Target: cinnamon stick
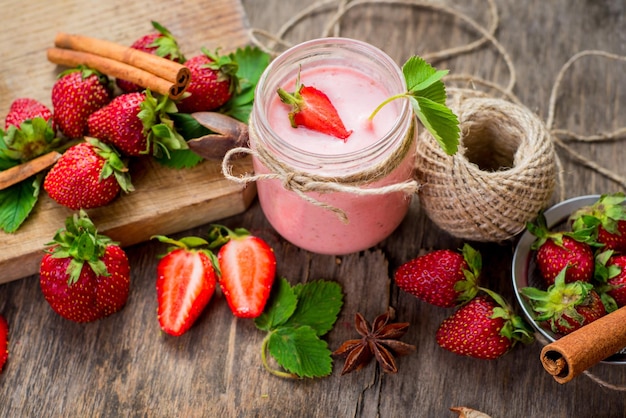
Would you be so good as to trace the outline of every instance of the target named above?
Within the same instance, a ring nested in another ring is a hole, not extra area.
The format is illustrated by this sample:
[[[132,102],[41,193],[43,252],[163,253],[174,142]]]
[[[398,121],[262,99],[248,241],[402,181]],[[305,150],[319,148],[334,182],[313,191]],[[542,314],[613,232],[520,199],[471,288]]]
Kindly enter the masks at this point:
[[[46,169],[51,166],[60,158],[62,154],[56,151],[53,151],[13,167],[6,170],[0,171],[0,190],[3,190],[25,179]]]
[[[59,32],[55,38],[55,48],[48,49],[48,60],[58,64],[74,66],[82,64],[90,66],[106,74],[117,78],[121,78],[162,94],[168,95],[173,99],[179,99],[187,87],[190,80],[190,74],[189,69],[180,63],[132,48],[117,44],[113,42],[85,36]]]
[[[57,48],[49,48],[47,51],[47,57],[49,61],[59,65],[74,67],[80,65],[85,65],[90,67],[110,76],[123,79],[129,81],[163,95],[169,95],[173,100],[181,96],[183,91],[179,91],[172,83],[151,73],[124,63],[100,56],[84,52],[70,50]]]
[[[578,375],[592,366],[618,352],[626,346],[626,306],[592,322],[573,332],[545,346],[541,352],[541,362],[545,370],[554,377],[556,381],[563,384],[568,382]]]

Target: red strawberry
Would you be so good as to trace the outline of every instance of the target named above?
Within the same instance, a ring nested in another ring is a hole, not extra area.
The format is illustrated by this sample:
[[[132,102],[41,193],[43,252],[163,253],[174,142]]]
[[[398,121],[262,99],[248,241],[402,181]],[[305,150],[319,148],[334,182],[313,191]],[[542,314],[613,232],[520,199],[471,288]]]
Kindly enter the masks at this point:
[[[163,331],[174,336],[179,336],[189,330],[209,302],[214,292],[216,284],[216,274],[212,262],[212,254],[207,250],[196,248],[207,244],[207,241],[197,237],[187,237],[176,241],[164,236],[155,236],[162,242],[173,244],[167,254],[160,259],[157,268],[157,280],[156,284],[158,307],[158,320]]]
[[[71,147],[64,153],[46,175],[43,186],[50,197],[58,203],[73,210],[93,208],[103,206],[111,202],[122,190],[128,193],[134,190],[126,167],[115,150],[94,138],[87,137],[86,142],[82,142]]]
[[[189,93],[177,105],[179,111],[183,113],[190,113],[214,110],[225,104],[232,96],[238,87],[238,79],[236,75],[238,70],[238,64],[230,57],[226,55],[219,55],[217,51],[211,52],[203,47],[202,54],[193,57],[186,61],[185,65],[190,71],[191,78],[185,94]]]
[[[0,373],[1,373],[6,362],[9,354],[8,349],[8,335],[9,329],[8,324],[4,316],[0,315]]]
[[[177,41],[171,33],[164,27],[157,22],[151,21],[152,25],[157,32],[144,35],[135,41],[131,46],[131,48],[156,55],[174,61],[183,63],[185,60],[184,56],[180,50]],[[126,80],[116,79],[116,83],[121,90],[126,93],[143,91],[144,88]]]
[[[462,253],[448,249],[436,250],[416,258],[400,266],[395,275],[395,281],[399,288],[430,304],[441,307],[452,307],[468,301],[474,297],[478,291],[477,282],[482,266],[480,254],[466,243],[463,248]]]
[[[54,311],[66,319],[77,322],[89,322],[103,318],[121,310],[127,301],[130,287],[130,266],[126,255],[119,245],[106,236],[97,233],[96,227],[82,209],[79,213],[67,218],[64,229],[60,229],[48,246],[40,266],[40,284],[43,295]]]
[[[15,160],[22,161],[27,161],[32,159],[52,150],[60,144],[61,139],[57,138],[51,111],[43,104],[36,100],[28,98],[18,98],[12,102],[10,109],[5,122],[7,132],[4,134],[0,133],[0,136],[5,145],[3,152],[7,156]]]
[[[107,105],[90,116],[88,120],[88,130],[90,135],[115,146],[123,154],[129,156],[137,156],[147,154],[160,155],[162,151],[169,156],[169,150],[182,149],[187,148],[187,144],[180,134],[176,132],[167,113],[175,111],[173,104],[167,97],[163,96],[157,99],[147,90],[143,92],[139,92],[123,94],[115,98]]]
[[[611,311],[626,305],[626,255],[621,254],[617,254],[612,250],[607,250],[600,253],[596,256],[596,262],[594,276],[598,283],[595,288],[600,294],[607,311]]]
[[[546,290],[529,287],[521,289],[521,293],[527,298],[535,314],[535,320],[541,322],[545,321],[553,332],[562,335],[567,334],[605,315],[606,310],[598,294],[591,283],[580,281],[566,282],[566,267],[555,277],[555,283]]]
[[[610,195],[603,195],[593,204],[579,209],[570,216],[573,231],[591,229],[595,229],[595,239],[598,243],[604,245],[603,250],[614,250],[621,253],[626,253],[626,195],[620,192]]]
[[[481,359],[496,359],[507,353],[518,341],[526,344],[534,341],[532,331],[522,318],[514,314],[508,304],[495,292],[484,289],[488,294],[477,296],[461,307],[442,322],[436,333],[436,340],[439,346],[456,354]]]
[[[610,287],[607,293],[614,299],[618,307],[626,306],[626,255],[620,255],[614,256],[608,262],[610,266],[614,266],[619,272],[608,279],[607,283]]]
[[[92,69],[81,67],[75,69],[71,69],[61,73],[59,78],[53,86],[51,96],[55,122],[57,126],[66,137],[73,138],[80,138],[86,133],[87,125],[87,120],[90,114],[101,108],[111,101],[112,93],[108,77]]]
[[[262,239],[252,235],[244,229],[239,229],[232,231],[222,226],[214,227],[221,231],[225,231],[227,235],[224,239],[228,241],[220,249],[217,256],[220,273],[219,280],[220,286],[232,312],[235,316],[243,318],[255,318],[261,314],[269,297],[274,280],[276,268],[276,259],[272,248]]]
[[[346,129],[336,109],[326,94],[314,87],[302,85],[298,77],[295,89],[295,92],[289,93],[280,87],[277,92],[282,102],[291,106],[292,110],[289,113],[289,117],[292,127],[296,128],[300,126],[342,139],[345,142],[352,132]]]
[[[591,238],[586,230],[572,233],[548,230],[544,215],[540,213],[535,224],[529,223],[526,228],[537,238],[530,248],[536,250],[536,258],[537,266],[547,286],[553,284],[556,276],[568,265],[565,282],[584,281],[589,281],[593,276],[595,262],[592,247],[588,242]]]
[[[5,120],[5,130],[8,130],[11,125],[19,128],[22,122],[39,117],[43,118],[46,122],[50,121],[52,128],[54,125],[52,119],[52,113],[45,104],[31,98],[18,98],[13,101]]]

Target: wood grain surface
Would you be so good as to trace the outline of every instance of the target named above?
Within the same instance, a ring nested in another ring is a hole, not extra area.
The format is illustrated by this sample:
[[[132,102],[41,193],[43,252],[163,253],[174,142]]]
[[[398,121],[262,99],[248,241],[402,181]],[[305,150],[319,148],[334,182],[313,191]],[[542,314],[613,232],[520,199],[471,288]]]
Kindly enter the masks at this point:
[[[341,359],[335,363],[333,375],[325,379],[288,381],[269,375],[261,366],[259,349],[264,335],[249,320],[234,319],[221,294],[217,294],[190,332],[176,339],[161,333],[156,318],[155,271],[162,244],[148,241],[127,247],[132,267],[131,297],[124,310],[102,321],[83,325],[71,323],[54,314],[41,295],[36,275],[0,286],[0,309],[11,325],[10,359],[0,377],[0,416],[49,417],[92,416],[109,417],[453,417],[450,406],[469,406],[495,417],[626,417],[625,393],[605,387],[584,374],[562,386],[544,371],[538,359],[543,343],[519,347],[498,360],[482,361],[456,356],[437,347],[434,337],[437,326],[453,310],[431,307],[398,290],[391,279],[396,267],[420,253],[434,248],[459,248],[463,243],[437,228],[422,211],[416,198],[407,217],[391,237],[370,250],[341,257],[316,255],[299,249],[280,238],[267,223],[256,200],[244,213],[220,220],[225,226],[244,226],[267,240],[276,251],[279,275],[294,283],[323,278],[338,281],[343,287],[346,301],[337,324],[327,337],[331,349],[356,336],[352,323],[356,311],[371,319],[391,305],[397,309],[397,319],[412,324],[403,340],[417,346],[417,352],[398,360],[399,374],[386,376],[374,364],[358,372],[340,377]],[[500,21],[496,36],[515,64],[517,80],[514,92],[526,106],[546,121],[550,94],[557,72],[573,54],[590,48],[626,56],[626,6],[622,0],[527,0],[496,0]],[[126,43],[145,29],[152,18],[166,25],[188,45],[197,45],[208,32],[225,33],[216,37],[224,46],[246,43],[246,27],[262,28],[275,34],[283,23],[313,2],[266,0],[175,2],[122,2],[115,0],[93,13],[94,2],[61,2],[61,12],[45,1],[29,18],[49,40],[55,30],[89,27]],[[473,41],[479,36],[457,17],[423,7],[369,3],[351,10],[341,22],[341,34],[370,42],[386,51],[401,64],[411,54],[424,54]],[[586,58],[576,63],[564,78],[556,107],[555,126],[584,134],[611,131],[626,125],[624,63]],[[515,242],[474,244],[484,257],[484,283],[514,303],[511,279],[511,263]],[[559,148],[566,197],[619,191],[623,187],[587,168]],[[510,76],[500,56],[490,46],[436,64],[455,73],[470,73],[504,85]],[[624,148],[619,140],[597,143],[570,143],[574,150],[625,177]],[[5,5],[2,26],[9,39],[1,48],[32,48],[38,33],[23,28],[26,16]],[[292,44],[319,36],[331,13],[321,9],[289,31],[285,36]],[[489,23],[488,2],[483,0],[434,2],[463,12],[486,27]],[[626,366],[599,364],[591,369],[592,376],[622,388],[626,386]],[[19,73],[2,71],[2,101],[25,80],[16,78]],[[206,224],[179,234],[205,234]],[[27,69],[34,76],[48,76],[40,67]],[[246,12],[243,21],[230,11]]]

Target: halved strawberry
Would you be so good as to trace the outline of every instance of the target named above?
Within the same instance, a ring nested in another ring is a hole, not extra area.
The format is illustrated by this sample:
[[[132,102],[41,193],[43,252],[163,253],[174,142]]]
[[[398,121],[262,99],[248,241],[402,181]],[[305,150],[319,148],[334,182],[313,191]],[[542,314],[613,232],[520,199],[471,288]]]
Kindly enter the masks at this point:
[[[8,333],[9,331],[8,324],[4,316],[0,315],[0,373],[1,373],[6,362],[8,358]]]
[[[214,292],[216,284],[216,275],[210,251],[199,247],[207,245],[207,241],[197,237],[186,237],[179,240],[174,240],[164,236],[155,236],[159,241],[173,245],[160,260],[157,267],[157,280],[156,284],[158,307],[158,320],[161,328],[167,333],[174,336],[180,336],[191,328],[210,300]]]
[[[276,259],[272,248],[262,239],[251,234],[246,230],[241,228],[234,231],[222,226],[215,226],[214,231],[226,232],[226,236],[222,237],[226,242],[220,249],[217,256],[220,271],[219,284],[233,314],[238,317],[245,318],[254,318],[259,316],[263,311],[269,296],[274,281],[276,269]]]
[[[296,83],[295,92],[290,93],[279,87],[277,92],[282,102],[292,107],[289,117],[292,127],[296,128],[300,126],[342,139],[345,142],[352,132],[352,130],[347,130],[336,109],[326,94],[315,87],[302,85],[298,75],[298,79]]]

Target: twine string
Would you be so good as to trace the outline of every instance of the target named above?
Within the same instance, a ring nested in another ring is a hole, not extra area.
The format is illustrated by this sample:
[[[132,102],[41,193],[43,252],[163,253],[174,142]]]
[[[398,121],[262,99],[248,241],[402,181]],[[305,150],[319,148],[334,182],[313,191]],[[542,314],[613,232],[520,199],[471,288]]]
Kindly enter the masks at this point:
[[[261,180],[279,180],[285,189],[293,192],[306,201],[316,206],[332,211],[344,223],[348,223],[348,217],[344,211],[313,197],[308,193],[349,193],[356,196],[367,196],[387,194],[400,192],[409,195],[417,193],[419,186],[418,182],[413,179],[391,184],[372,187],[368,185],[384,178],[392,172],[404,161],[414,142],[413,126],[411,126],[399,147],[382,161],[374,166],[352,174],[348,176],[329,178],[304,171],[298,170],[277,158],[257,141],[255,149],[244,147],[231,149],[225,155],[222,162],[222,172],[226,178],[241,184],[245,184]],[[267,169],[268,173],[255,174],[245,173],[238,177],[233,175],[230,161],[233,157],[242,154],[248,154],[253,156]],[[249,126],[250,139],[258,137],[255,124],[250,121]]]

